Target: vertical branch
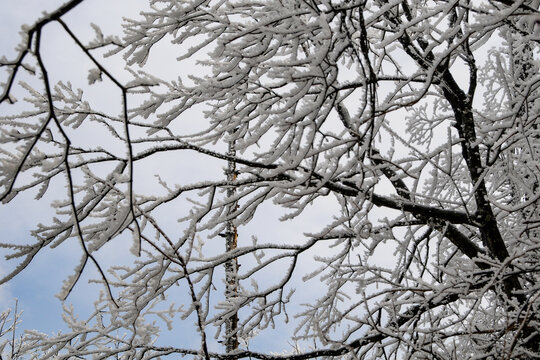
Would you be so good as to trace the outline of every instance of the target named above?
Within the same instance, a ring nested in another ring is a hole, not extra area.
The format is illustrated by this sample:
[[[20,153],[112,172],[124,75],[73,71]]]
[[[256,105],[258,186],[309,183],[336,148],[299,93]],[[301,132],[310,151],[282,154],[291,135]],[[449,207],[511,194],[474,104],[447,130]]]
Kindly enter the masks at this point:
[[[15,359],[15,343],[16,331],[16,327],[18,319],[18,299],[16,299],[15,302],[15,308],[13,322],[12,332],[11,349],[11,359]]]
[[[237,274],[238,268],[238,263],[236,257],[227,261],[225,265],[226,286],[225,295],[227,301],[233,300],[238,291],[238,278]],[[225,345],[227,354],[238,349],[238,338],[237,334],[238,320],[238,314],[236,308],[233,313],[225,320]],[[228,206],[225,238],[226,240],[226,251],[229,252],[237,248],[237,240],[238,236],[237,229],[234,223],[232,215],[237,209],[237,201],[231,201]],[[235,196],[236,190],[234,184],[237,178],[236,162],[230,159],[227,163],[226,173],[228,185],[226,197],[230,200]],[[236,155],[235,140],[231,139],[228,144],[228,151],[227,155],[232,158]],[[231,131],[231,136],[235,133]]]
[[[539,139],[538,131],[538,122],[534,120],[534,112],[532,96],[531,78],[538,72],[538,67],[535,63],[534,54],[534,50],[530,40],[530,37],[533,32],[534,25],[527,24],[527,21],[520,19],[511,23],[518,31],[508,32],[506,38],[510,46],[510,63],[512,75],[511,81],[515,84],[512,102],[512,109],[515,116],[516,125],[524,135],[524,141],[522,146],[514,147],[511,154],[508,155],[508,166],[512,172],[519,166],[523,159],[523,154],[530,153],[531,156],[535,157],[535,145]],[[528,201],[531,192],[535,194],[540,185],[537,176],[526,171],[522,176],[525,181],[525,188],[521,189],[514,181],[510,181],[510,190],[512,194],[513,203],[516,204],[523,200]],[[532,210],[528,209],[518,211],[524,220],[535,217],[535,211],[537,207],[533,205]]]

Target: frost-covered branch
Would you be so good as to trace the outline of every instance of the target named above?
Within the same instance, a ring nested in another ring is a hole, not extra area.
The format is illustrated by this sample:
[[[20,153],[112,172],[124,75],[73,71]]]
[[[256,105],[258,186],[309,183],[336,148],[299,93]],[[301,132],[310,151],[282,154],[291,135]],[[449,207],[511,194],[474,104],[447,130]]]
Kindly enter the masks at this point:
[[[41,221],[31,232],[32,240],[3,238],[0,246],[7,260],[2,282],[13,281],[46,249],[77,242],[79,261],[60,294],[62,299],[80,289],[92,263],[103,293],[96,296],[95,309],[84,316],[68,305],[63,312],[68,331],[51,335],[29,330],[20,340],[20,353],[39,358],[130,358],[282,359],[347,358],[369,359],[502,357],[527,360],[538,355],[539,314],[540,152],[538,50],[538,1],[278,1],[148,0],[137,17],[123,20],[123,39],[104,34],[99,25],[77,12],[81,3],[91,10],[91,1],[71,1],[23,29],[23,41],[12,59],[0,59],[4,71],[0,107],[0,198],[7,207],[27,206],[25,193],[52,205],[49,221]],[[86,60],[69,69],[58,68],[47,52],[54,40],[43,29],[51,23],[73,46],[72,53]],[[239,349],[227,352],[219,341],[225,332]],[[99,10],[103,24],[118,23],[113,12]]]

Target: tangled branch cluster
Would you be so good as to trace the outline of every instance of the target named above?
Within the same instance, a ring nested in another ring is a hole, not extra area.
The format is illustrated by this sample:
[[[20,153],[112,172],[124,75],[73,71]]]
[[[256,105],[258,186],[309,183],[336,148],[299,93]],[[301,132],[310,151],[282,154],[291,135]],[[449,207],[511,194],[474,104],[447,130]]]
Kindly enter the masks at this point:
[[[52,195],[51,185],[65,185],[66,192],[54,192],[56,216],[32,232],[35,243],[2,243],[15,264],[3,283],[25,270],[41,250],[77,240],[82,258],[59,296],[65,301],[88,267],[96,268],[103,288],[94,312],[83,320],[67,305],[64,317],[71,331],[52,336],[30,331],[21,340],[19,353],[41,358],[102,358],[149,359],[180,355],[213,359],[302,359],[323,358],[364,359],[528,359],[540,357],[540,264],[540,156],[538,43],[540,30],[539,1],[229,0],[151,0],[139,18],[125,20],[123,37],[105,36],[95,24],[95,39],[85,39],[64,19],[85,1],[73,0],[22,30],[25,37],[14,60],[3,58],[0,130],[0,200],[16,202],[21,193],[34,191],[39,199]],[[116,108],[104,110],[73,83],[52,80],[58,69],[44,59],[48,44],[43,30],[54,23],[90,63],[87,87],[107,85]],[[327,216],[317,231],[303,230],[291,238],[274,236],[275,229],[264,227],[268,202],[283,209],[281,221],[303,223],[313,212]],[[288,321],[297,347],[266,352],[248,346]],[[98,257],[114,241],[128,244],[135,260],[107,269]],[[225,320],[238,313],[236,336],[243,341],[237,351],[224,353],[214,338],[222,337]],[[165,325],[198,335],[196,345],[178,341],[167,346],[157,344]],[[223,298],[225,264],[233,259],[239,262],[238,291],[232,298]],[[157,75],[152,56],[177,57],[179,67],[166,76]],[[240,232],[238,248],[224,252],[222,238],[231,220]],[[185,154],[199,163],[204,178],[191,182]],[[149,164],[161,164],[175,176],[156,173],[155,181],[148,180]],[[201,72],[186,77],[182,63],[196,58]],[[234,180],[219,173],[229,161],[236,164]],[[296,298],[312,286],[318,289],[308,303]],[[108,58],[124,60],[127,73],[108,65]],[[25,107],[16,108],[14,92],[24,93]],[[90,128],[97,135],[89,141],[83,134]],[[234,142],[236,152],[226,151],[229,142]],[[159,48],[168,43],[166,55]]]

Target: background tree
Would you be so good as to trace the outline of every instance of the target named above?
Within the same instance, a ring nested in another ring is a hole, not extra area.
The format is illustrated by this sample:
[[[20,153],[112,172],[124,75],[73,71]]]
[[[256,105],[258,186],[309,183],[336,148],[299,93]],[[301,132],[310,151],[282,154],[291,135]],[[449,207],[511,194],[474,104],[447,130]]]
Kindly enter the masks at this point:
[[[313,358],[404,359],[492,358],[525,359],[539,357],[539,155],[538,1],[370,1],[340,0],[151,1],[138,19],[125,20],[123,39],[103,35],[96,25],[92,41],[77,33],[63,19],[86,1],[72,0],[27,28],[15,59],[3,59],[4,79],[2,95],[0,197],[3,202],[15,201],[22,192],[37,190],[37,198],[47,195],[50,185],[65,185],[64,194],[55,194],[56,217],[33,230],[34,244],[2,244],[16,264],[4,282],[23,271],[43,248],[77,240],[82,260],[59,294],[65,300],[88,267],[95,266],[104,291],[96,302],[96,310],[82,321],[70,307],[63,316],[72,331],[50,336],[30,331],[22,341],[20,352],[41,357],[152,358],[183,355],[206,358],[308,359]],[[42,33],[49,24],[56,24],[86,58],[89,84],[83,91],[69,82],[56,82],[44,54],[48,44]],[[282,208],[281,221],[301,224],[313,216],[327,219],[316,231],[306,226],[301,235],[284,238],[273,236],[268,201]],[[271,342],[271,328],[287,322],[294,328],[293,347],[263,351],[251,346],[260,336]],[[131,241],[132,256],[107,269],[98,259],[110,243]],[[225,322],[239,315],[235,335],[225,334],[227,344],[234,335],[241,341],[240,349],[227,353],[213,340],[222,336]],[[239,262],[237,294],[225,299],[224,265]],[[108,98],[119,102],[104,108],[86,94],[95,86],[108,86]],[[180,332],[173,344],[161,345],[157,318]],[[222,241],[237,226],[242,234],[237,247],[226,251]],[[152,62],[167,55],[178,60],[178,67],[164,72]],[[198,162],[203,177],[192,181],[185,152]],[[192,323],[198,331],[197,345],[184,341]],[[197,73],[186,77],[186,63],[198,59]],[[14,104],[14,91],[24,92],[24,106]],[[216,165],[226,169],[229,176],[207,172]],[[127,72],[113,65],[116,57],[125,61]]]

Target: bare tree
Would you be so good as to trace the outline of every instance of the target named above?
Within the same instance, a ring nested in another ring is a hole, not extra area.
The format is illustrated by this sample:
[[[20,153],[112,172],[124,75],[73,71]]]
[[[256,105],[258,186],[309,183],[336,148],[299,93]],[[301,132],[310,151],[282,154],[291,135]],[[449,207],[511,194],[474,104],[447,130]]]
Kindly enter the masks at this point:
[[[540,157],[538,43],[540,38],[539,1],[506,1],[236,0],[151,0],[139,18],[124,20],[124,37],[105,36],[96,25],[92,41],[78,35],[64,18],[86,1],[73,0],[24,29],[17,57],[0,61],[5,75],[2,97],[0,180],[2,202],[16,201],[20,192],[37,191],[37,199],[48,194],[49,184],[64,184],[67,192],[55,195],[56,217],[33,230],[35,244],[1,244],[17,264],[3,282],[23,271],[41,249],[68,241],[79,241],[82,258],[60,294],[65,300],[88,266],[97,269],[104,290],[93,313],[83,321],[68,307],[64,316],[72,331],[52,336],[28,331],[19,352],[38,357],[151,359],[182,355],[208,359],[301,359],[324,358],[365,359],[526,359],[539,358],[540,270]],[[90,85],[81,90],[71,83],[53,81],[54,66],[43,58],[49,44],[42,29],[55,23],[87,59]],[[317,231],[299,229],[298,237],[276,237],[265,205],[270,202],[282,208],[282,225],[317,214],[328,216]],[[98,259],[111,241],[125,242],[130,233],[134,260],[106,269]],[[280,345],[268,351],[251,346],[261,336],[272,345],[272,327],[291,328],[290,349]],[[227,173],[189,181],[185,152],[200,162],[200,169],[217,164]],[[86,93],[101,80],[118,104],[115,110],[98,108]],[[159,345],[161,328],[155,318],[179,329],[176,343]],[[168,56],[178,60],[179,67],[158,75],[153,59]],[[177,175],[166,178],[160,171],[154,183],[148,181],[149,164],[162,164]],[[192,59],[198,59],[201,71],[188,77],[182,69]],[[198,346],[183,341],[183,334],[197,330]],[[25,106],[12,105],[15,91],[24,93]],[[118,58],[125,62],[127,73],[108,61]],[[100,131],[90,142],[80,133]],[[316,289],[307,303],[300,294]],[[225,339],[226,352],[215,342],[217,338]],[[236,229],[245,228],[236,245]]]

